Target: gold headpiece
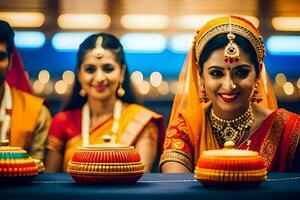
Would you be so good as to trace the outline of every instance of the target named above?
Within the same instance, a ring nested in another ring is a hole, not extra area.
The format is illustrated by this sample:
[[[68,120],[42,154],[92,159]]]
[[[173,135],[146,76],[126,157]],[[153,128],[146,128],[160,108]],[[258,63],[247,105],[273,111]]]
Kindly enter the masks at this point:
[[[100,36],[96,39],[95,46],[95,47],[92,51],[92,53],[95,57],[100,58],[104,55],[104,48],[102,46],[103,41],[103,37],[101,36]]]
[[[239,61],[240,53],[240,51],[238,46],[235,42],[234,44],[235,35],[232,33],[231,18],[229,15],[229,34],[228,32],[227,37],[229,41],[229,42],[225,48],[224,53],[224,58],[225,62],[231,62],[229,63],[237,62]]]
[[[217,18],[209,22],[205,25],[199,30],[194,38],[194,45],[193,47],[195,51],[195,55],[198,62],[199,62],[200,56],[207,43],[216,36],[222,34],[227,33],[227,37],[229,40],[229,44],[226,46],[224,54],[228,59],[228,61],[232,60],[232,62],[239,58],[239,50],[238,46],[234,43],[235,35],[239,35],[247,39],[251,44],[254,48],[256,52],[258,61],[260,63],[262,62],[265,55],[265,51],[262,38],[260,35],[259,31],[255,28],[253,24],[247,20],[241,17],[237,16],[226,16],[224,17]]]

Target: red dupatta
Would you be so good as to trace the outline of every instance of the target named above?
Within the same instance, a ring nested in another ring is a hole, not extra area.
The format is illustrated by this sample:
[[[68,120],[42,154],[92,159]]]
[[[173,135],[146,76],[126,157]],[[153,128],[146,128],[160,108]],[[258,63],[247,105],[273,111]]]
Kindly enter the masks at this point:
[[[12,62],[11,66],[6,76],[6,80],[9,85],[16,88],[28,93],[31,93],[32,95],[32,90],[30,86],[29,81],[24,72],[24,66],[21,58],[15,46],[13,49],[13,53]]]
[[[297,114],[289,112],[284,109],[280,109],[275,111],[270,115],[267,118],[260,127],[259,129],[254,132],[250,138],[251,143],[248,149],[258,151],[265,163],[268,171],[281,172],[286,172],[290,171],[292,167],[297,146],[299,141],[300,133],[300,118]],[[246,149],[248,145],[244,144],[239,147],[242,149]]]

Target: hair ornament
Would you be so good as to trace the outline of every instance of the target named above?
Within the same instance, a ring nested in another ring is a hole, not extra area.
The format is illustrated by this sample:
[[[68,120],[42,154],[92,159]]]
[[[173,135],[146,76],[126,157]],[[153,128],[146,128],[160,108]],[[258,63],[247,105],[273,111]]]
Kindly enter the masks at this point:
[[[95,57],[100,58],[104,55],[104,48],[102,46],[103,41],[103,37],[101,36],[100,36],[96,39],[95,46],[95,47],[92,51],[92,53]]]
[[[229,63],[237,62],[239,61],[240,55],[240,51],[238,46],[235,42],[234,44],[235,35],[232,33],[232,29],[231,16],[229,16],[229,34],[228,32],[227,37],[229,41],[229,42],[225,48],[224,53],[224,58],[225,62],[231,62]]]

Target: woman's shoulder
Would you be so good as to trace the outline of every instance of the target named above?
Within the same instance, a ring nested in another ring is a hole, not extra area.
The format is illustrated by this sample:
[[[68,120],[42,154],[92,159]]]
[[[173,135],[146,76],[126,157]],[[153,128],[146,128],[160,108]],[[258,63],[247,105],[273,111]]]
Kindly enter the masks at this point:
[[[273,111],[275,117],[279,120],[284,121],[291,120],[291,119],[299,121],[300,119],[300,115],[299,115],[296,113],[290,111],[283,108],[279,108],[279,109]]]
[[[275,111],[278,115],[284,114],[287,115],[293,115],[299,117],[300,117],[300,115],[296,113],[290,111],[283,108],[280,108]]]
[[[263,121],[268,118],[273,117],[277,119],[277,120],[284,121],[290,119],[288,118],[299,119],[300,117],[300,115],[297,114],[289,111],[283,108],[275,109],[277,110],[272,110],[264,108],[257,106],[256,106],[254,110],[255,114]]]
[[[153,116],[154,117],[162,117],[162,115],[150,109],[138,104],[125,104],[125,110],[131,111],[130,110],[137,112],[135,113],[143,112],[146,116],[146,114],[149,115]]]
[[[55,137],[61,141],[65,141],[72,137],[75,133],[80,133],[81,123],[81,114],[80,109],[76,109],[72,110],[69,110],[60,112],[56,114],[53,118],[49,132],[50,136]]]
[[[75,119],[80,118],[81,114],[81,109],[72,109],[74,110],[70,110],[62,111],[58,113],[53,117],[53,122],[51,123],[66,123],[74,121],[78,121]]]
[[[283,108],[279,108],[281,109],[277,109],[272,112],[267,119],[270,118],[272,119],[274,125],[279,126],[279,125],[282,126],[286,127],[287,126],[294,126],[300,128],[300,115],[297,114],[287,110]]]

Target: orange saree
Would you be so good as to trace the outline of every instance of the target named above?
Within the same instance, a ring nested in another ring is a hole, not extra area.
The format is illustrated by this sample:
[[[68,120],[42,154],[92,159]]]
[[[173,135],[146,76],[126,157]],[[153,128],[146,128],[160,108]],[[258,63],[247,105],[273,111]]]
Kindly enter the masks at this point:
[[[53,120],[50,130],[49,135],[48,141],[47,148],[53,151],[58,152],[63,155],[64,159],[63,164],[63,170],[65,171],[69,161],[72,157],[75,151],[78,147],[82,146],[81,125],[81,109],[74,110],[70,110],[59,113]],[[124,108],[121,115],[119,127],[116,138],[116,142],[128,145],[135,145],[139,136],[147,124],[153,122],[156,124],[159,131],[159,135],[158,142],[162,141],[164,136],[163,131],[163,117],[141,106],[134,104],[130,104]],[[107,119],[92,130],[90,130],[90,144],[103,143],[102,136],[112,134],[113,117]],[[158,146],[160,149],[162,145],[159,144]]]
[[[10,146],[18,146],[26,149],[27,151],[30,147],[31,139],[35,128],[38,117],[42,108],[44,100],[40,98],[21,91],[11,87],[12,98],[13,104],[11,121],[10,136]]]

